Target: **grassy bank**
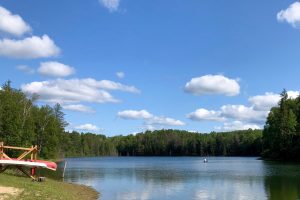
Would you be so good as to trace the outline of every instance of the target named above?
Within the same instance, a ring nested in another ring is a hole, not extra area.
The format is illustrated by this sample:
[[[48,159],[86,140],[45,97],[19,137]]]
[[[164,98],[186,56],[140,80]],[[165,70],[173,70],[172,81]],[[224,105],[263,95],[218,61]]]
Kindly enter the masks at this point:
[[[99,194],[93,189],[89,187],[80,185],[66,183],[48,179],[44,182],[34,182],[29,178],[20,176],[16,176],[9,173],[0,173],[0,199],[22,199],[26,200],[45,199],[51,199],[74,200],[78,199],[79,200],[83,199],[88,200],[94,200],[98,198]]]

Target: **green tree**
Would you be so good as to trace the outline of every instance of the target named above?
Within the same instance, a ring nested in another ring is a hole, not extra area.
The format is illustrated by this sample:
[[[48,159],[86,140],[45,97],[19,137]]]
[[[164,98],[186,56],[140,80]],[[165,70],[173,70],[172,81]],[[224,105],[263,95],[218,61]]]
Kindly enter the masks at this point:
[[[269,113],[263,133],[263,139],[264,149],[263,156],[265,157],[283,159],[291,159],[295,156],[293,152],[295,148],[295,140],[297,140],[299,133],[297,133],[297,128],[299,125],[299,121],[297,121],[297,114],[299,111],[298,100],[289,98],[285,89],[281,94],[281,98],[279,102],[277,107],[273,107]]]

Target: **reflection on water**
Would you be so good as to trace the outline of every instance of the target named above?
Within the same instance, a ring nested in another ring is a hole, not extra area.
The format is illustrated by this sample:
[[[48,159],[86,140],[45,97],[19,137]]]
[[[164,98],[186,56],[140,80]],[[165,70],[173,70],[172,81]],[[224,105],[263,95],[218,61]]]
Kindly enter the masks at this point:
[[[101,199],[105,200],[144,199],[204,199],[292,199],[300,198],[299,192],[300,190],[300,173],[299,169],[300,165],[295,164],[287,165],[262,161],[255,158],[244,158],[240,157],[230,158],[218,157],[210,158],[208,163],[203,163],[203,158],[195,157],[106,157],[102,158],[78,158],[68,159],[68,165],[65,177],[66,181],[85,184],[93,187],[101,193]]]
[[[265,185],[265,189],[267,193],[270,200],[271,200],[294,199],[296,199],[294,200],[300,199],[300,165],[296,163],[286,164],[282,164],[271,162],[265,162],[264,168],[265,167],[266,168]]]

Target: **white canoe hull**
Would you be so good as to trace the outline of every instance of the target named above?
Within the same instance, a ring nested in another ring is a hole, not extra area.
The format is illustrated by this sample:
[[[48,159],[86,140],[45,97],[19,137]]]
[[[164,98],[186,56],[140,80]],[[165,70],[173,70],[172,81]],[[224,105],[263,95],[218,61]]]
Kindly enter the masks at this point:
[[[26,161],[10,160],[0,160],[0,165],[16,165],[30,167],[37,167],[48,168],[46,164],[44,163],[34,162]]]

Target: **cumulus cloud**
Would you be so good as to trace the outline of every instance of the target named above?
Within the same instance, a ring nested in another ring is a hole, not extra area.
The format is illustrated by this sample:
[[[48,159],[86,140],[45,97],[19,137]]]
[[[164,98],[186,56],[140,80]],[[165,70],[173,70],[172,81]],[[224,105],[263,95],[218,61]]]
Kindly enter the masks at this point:
[[[125,77],[125,73],[123,72],[118,72],[117,71],[116,76],[121,79]]]
[[[100,4],[104,7],[106,8],[111,12],[119,11],[118,10],[120,2],[120,0],[99,0]]]
[[[221,106],[219,110],[215,111],[216,110],[209,110],[202,108],[196,110],[188,114],[187,117],[192,120],[197,121],[216,121],[218,122],[225,121],[222,127],[219,127],[220,130],[239,130],[253,128],[251,129],[256,129],[261,128],[265,121],[268,115],[271,108],[278,105],[278,103],[280,100],[280,95],[271,92],[267,92],[263,95],[259,95],[253,96],[248,99],[251,105],[250,106],[240,105],[232,105],[230,104]],[[299,97],[299,91],[287,91],[288,97],[293,99]]]
[[[0,31],[3,32],[16,36],[20,36],[26,33],[31,32],[31,27],[18,15],[13,14],[8,10],[5,8],[0,6]]]
[[[117,113],[117,116],[124,119],[148,119],[153,117],[152,113],[151,115],[147,110],[123,110],[125,111],[121,111]]]
[[[34,36],[28,37],[21,39],[12,39],[8,38],[0,39],[0,56],[3,56],[11,58],[24,59],[28,59],[43,58],[57,56],[60,52],[60,50],[53,41],[48,35],[43,35],[42,37]],[[0,6],[0,32],[4,32],[16,36],[21,36],[26,33],[31,32],[31,27],[18,15],[13,14],[8,10]]]
[[[248,107],[243,105],[227,105],[222,107],[221,109],[224,116],[233,116],[232,118],[240,116],[240,118],[238,119],[249,119],[253,118],[262,119],[267,115],[269,110],[273,107],[278,105],[279,100],[280,102],[281,95],[270,92],[267,92],[263,95],[259,95],[253,96],[248,99],[251,105],[251,106]],[[289,98],[294,99],[298,97],[300,93],[298,92],[300,91],[287,91],[288,97]],[[244,117],[241,116],[242,114]]]
[[[37,82],[32,82],[21,86],[22,91],[29,95],[35,94],[39,95],[40,100],[48,102],[65,104],[66,103],[89,102],[99,103],[114,102],[120,102],[116,99],[108,92],[105,90],[118,90],[128,92],[135,92],[137,89],[133,86],[129,86],[117,83],[110,81],[99,81],[89,78],[87,79],[68,79],[70,80],[63,79],[59,79],[47,81]],[[111,82],[112,86],[109,85]]]
[[[262,111],[254,110],[254,108],[253,107],[249,107],[242,105],[225,105],[221,107],[221,115],[226,118],[234,119],[240,121],[245,121],[255,123],[263,123],[265,120],[268,114],[268,111]]]
[[[87,123],[88,124],[84,124],[80,125],[74,127],[75,129],[81,131],[92,132],[99,131],[99,128],[95,125]]]
[[[244,123],[240,121],[235,121],[231,122],[227,122],[222,125],[224,126],[215,127],[216,130],[221,131],[227,131],[240,130],[257,129],[261,129],[262,127],[256,124],[250,124]]]
[[[20,65],[16,67],[17,69],[23,72],[28,74],[32,74],[35,73],[35,70],[30,67],[26,65]]]
[[[144,126],[149,130],[150,130],[154,129],[156,125],[163,126],[181,126],[185,125],[185,123],[179,120],[174,119],[169,117],[160,116],[156,116],[150,113],[146,110],[125,110],[117,113],[117,116],[124,119],[140,119],[144,120]]]
[[[94,110],[90,107],[80,104],[72,104],[70,105],[63,105],[63,108],[67,110],[80,112],[87,113],[95,113],[95,110]]]
[[[60,50],[51,39],[46,35],[41,36],[43,37],[34,36],[25,38],[25,39],[20,40],[8,39],[4,39],[0,40],[0,56],[4,56],[12,58],[28,59],[39,58],[43,58],[55,56],[59,54]]]
[[[288,97],[294,99],[298,97],[299,97],[300,93],[299,91],[287,91]]]
[[[255,110],[269,110],[273,107],[276,106],[280,99],[280,95],[273,93],[268,92],[263,95],[259,95],[253,96],[248,99],[251,104],[253,105]]]
[[[193,78],[188,82],[186,83],[185,87],[185,91],[191,93],[195,95],[216,94],[223,94],[227,96],[234,96],[240,93],[240,87],[237,81],[238,80],[230,79],[222,75],[206,75],[199,77]]]
[[[115,82],[108,80],[103,80],[95,82],[94,80],[90,80],[90,84],[94,85],[98,85],[101,89],[110,90],[120,90],[126,92],[136,93],[140,93],[140,90],[133,86],[129,86],[121,84],[122,83]]]
[[[248,107],[243,105],[224,105],[217,111],[211,110],[207,110],[203,108],[198,109],[195,111],[187,115],[187,117],[193,120],[198,121],[224,121],[232,119],[235,120],[239,121],[243,121],[253,123],[263,123],[265,120],[267,116],[269,111],[261,111],[255,110],[253,106],[252,107]]]
[[[276,94],[271,92],[267,92],[263,95],[259,95],[253,96],[248,99],[251,104],[252,105],[253,105],[255,110],[259,110],[266,111],[270,110],[271,108],[277,105],[281,98],[279,94]],[[299,96],[299,91],[287,91],[288,97],[289,98],[295,99],[296,98]]]
[[[157,127],[150,124],[144,124],[142,128],[145,130],[152,131],[159,129],[158,127],[157,129]]]
[[[41,63],[39,69],[38,67],[38,72],[43,75],[47,76],[58,77],[65,77],[71,75],[75,73],[75,69],[74,68],[64,64],[58,62],[52,61],[48,62],[43,62]]]
[[[300,2],[295,2],[288,7],[288,8],[277,13],[277,20],[281,22],[286,22],[293,26],[295,28],[299,28],[300,22]]]
[[[188,114],[187,117],[191,119],[191,120],[198,121],[224,121],[225,119],[225,118],[221,116],[221,112],[219,111],[209,110],[203,109],[205,108],[200,108],[195,111]]]
[[[161,116],[154,116],[145,122],[147,123],[145,124],[152,125],[173,126],[184,126],[185,124],[185,123],[179,120],[177,120],[172,118]]]

